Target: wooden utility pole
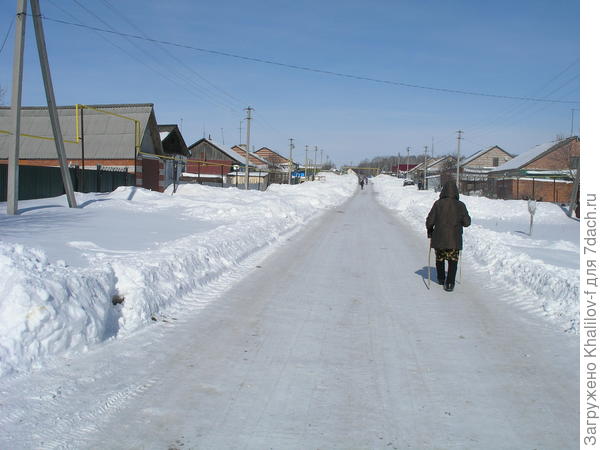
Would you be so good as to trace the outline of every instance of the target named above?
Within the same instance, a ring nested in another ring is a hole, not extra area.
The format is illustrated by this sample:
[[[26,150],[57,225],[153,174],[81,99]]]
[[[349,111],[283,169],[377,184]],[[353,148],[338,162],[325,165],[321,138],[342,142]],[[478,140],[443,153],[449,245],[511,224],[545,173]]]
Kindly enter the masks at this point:
[[[314,181],[316,177],[317,167],[317,154],[318,148],[316,145],[314,148],[315,153],[314,164],[313,177],[313,181]]]
[[[424,148],[425,152],[424,151],[425,156],[424,167],[424,175],[423,186],[426,191],[427,189],[427,152],[428,148],[427,144]]]
[[[294,146],[293,141],[295,140],[292,138],[289,139],[290,143],[290,151],[289,155],[288,172],[288,184],[290,184],[291,186],[292,180],[292,153]]]
[[[248,190],[249,188],[249,159],[250,137],[250,131],[251,111],[254,110],[250,106],[245,109],[247,111],[247,115],[246,120],[247,120],[246,147],[246,164],[245,185],[245,189]]]
[[[305,181],[308,181],[308,145],[305,145],[305,165],[304,167]]]
[[[406,168],[405,179],[409,178],[408,177],[408,173],[409,169],[408,167],[410,160],[410,147],[407,147],[407,159]]]
[[[457,187],[460,193],[460,142],[461,142],[463,130],[459,130],[457,131],[458,135],[457,140],[458,141],[457,150],[456,172],[456,181]]]

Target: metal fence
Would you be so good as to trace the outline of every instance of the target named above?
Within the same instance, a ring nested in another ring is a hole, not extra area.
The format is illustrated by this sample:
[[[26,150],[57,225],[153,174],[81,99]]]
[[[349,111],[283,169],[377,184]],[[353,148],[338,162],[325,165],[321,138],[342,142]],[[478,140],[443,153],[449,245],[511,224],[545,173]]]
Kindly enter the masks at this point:
[[[55,197],[65,194],[60,168],[56,167],[28,166],[19,166],[19,200],[24,200]],[[96,169],[90,169],[82,170],[77,167],[68,168],[75,192],[110,192],[120,186],[132,186],[135,182],[135,175],[124,169],[107,169],[97,165]],[[0,201],[5,202],[7,198],[7,164],[0,164]]]

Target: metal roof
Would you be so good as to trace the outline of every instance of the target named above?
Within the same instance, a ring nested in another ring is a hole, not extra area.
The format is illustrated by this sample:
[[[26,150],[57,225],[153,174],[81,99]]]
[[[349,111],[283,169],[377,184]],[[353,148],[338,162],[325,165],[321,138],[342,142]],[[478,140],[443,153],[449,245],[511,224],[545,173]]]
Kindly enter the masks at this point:
[[[133,159],[135,154],[135,125],[134,121],[97,111],[100,110],[134,119],[139,121],[142,143],[142,151],[148,153],[163,154],[153,110],[153,104],[124,104],[88,105],[94,109],[80,109],[80,119],[83,114],[83,139],[86,159]],[[21,134],[25,134],[53,138],[47,107],[23,107],[21,111]],[[20,150],[20,159],[57,159],[56,148],[53,140],[45,140],[22,136]],[[76,127],[76,106],[59,106],[57,110],[64,141],[75,141],[77,136]],[[0,130],[12,131],[11,112],[9,107],[0,107]],[[65,142],[65,149],[68,160],[81,158],[82,144]],[[0,158],[7,158],[10,139],[6,133],[0,133]]]
[[[269,166],[272,164],[270,163],[259,155],[252,152],[248,153],[250,164],[257,165],[262,165]],[[245,146],[243,147],[236,145],[231,147],[231,150],[235,152],[242,157],[244,162],[245,162],[246,155]]]
[[[493,170],[490,173],[504,172],[519,169],[529,164],[533,161],[538,159],[557,148],[561,147],[570,142],[579,138],[574,136],[569,138],[558,141],[554,141],[547,143],[538,145],[506,162]]]
[[[202,138],[193,144],[188,147],[190,151],[195,147],[203,142],[205,142],[212,146],[216,149],[221,152],[228,157],[233,160],[240,164],[244,164],[245,160],[243,161],[241,160],[241,156],[235,152],[230,149],[223,148],[218,145],[213,141],[206,138]]]

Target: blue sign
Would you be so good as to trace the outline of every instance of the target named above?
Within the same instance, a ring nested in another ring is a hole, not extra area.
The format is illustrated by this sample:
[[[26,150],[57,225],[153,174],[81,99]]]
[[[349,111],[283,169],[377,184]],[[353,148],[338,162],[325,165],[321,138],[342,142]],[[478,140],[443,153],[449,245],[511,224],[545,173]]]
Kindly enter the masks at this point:
[[[292,171],[292,176],[295,177],[303,177],[305,176],[305,172],[303,170],[302,172],[298,171],[294,171],[293,173]]]

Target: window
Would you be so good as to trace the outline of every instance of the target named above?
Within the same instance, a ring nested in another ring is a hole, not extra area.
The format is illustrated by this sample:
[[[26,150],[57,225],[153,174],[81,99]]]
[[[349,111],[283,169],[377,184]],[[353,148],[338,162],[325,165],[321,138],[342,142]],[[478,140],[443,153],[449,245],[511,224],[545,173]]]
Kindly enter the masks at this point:
[[[572,169],[578,169],[579,165],[579,156],[573,156],[569,158],[569,168]]]
[[[499,163],[499,158],[497,157],[493,157],[492,161],[493,167],[498,167]]]

